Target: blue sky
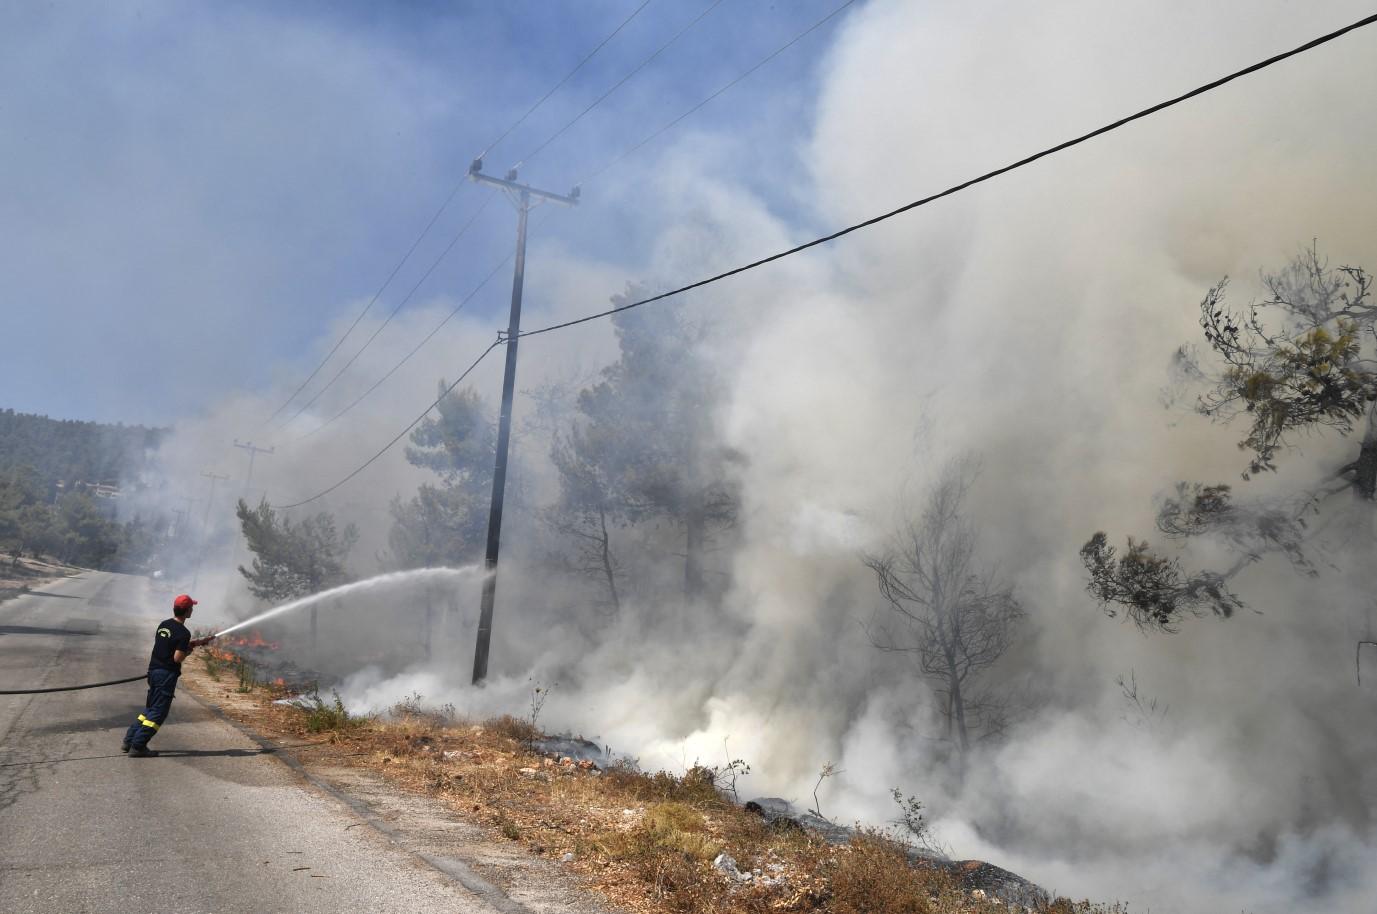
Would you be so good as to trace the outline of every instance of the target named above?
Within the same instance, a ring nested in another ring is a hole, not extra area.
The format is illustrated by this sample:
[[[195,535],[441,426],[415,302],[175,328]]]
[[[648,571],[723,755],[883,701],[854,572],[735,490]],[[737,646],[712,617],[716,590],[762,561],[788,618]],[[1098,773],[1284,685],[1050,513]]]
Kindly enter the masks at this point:
[[[478,152],[640,4],[638,0],[595,3],[488,3],[6,4],[0,11],[0,184],[0,304],[6,323],[5,359],[0,360],[0,406],[64,417],[171,423],[234,390],[259,390],[308,370],[331,325],[367,301]],[[669,215],[655,202],[666,189],[656,163],[680,144],[709,136],[737,179],[802,229],[810,216],[796,144],[809,132],[819,65],[844,15],[585,189],[583,206],[552,221],[545,231],[580,256],[630,262]],[[837,5],[837,0],[725,0],[682,39],[521,170],[525,180],[561,191],[736,75]],[[500,171],[531,150],[711,3],[655,0],[569,83],[487,157],[489,170]],[[492,205],[417,295],[462,294],[512,245],[511,208]],[[389,310],[477,206],[482,193],[467,185],[375,308]],[[507,294],[506,281],[492,284],[472,306],[498,324]]]

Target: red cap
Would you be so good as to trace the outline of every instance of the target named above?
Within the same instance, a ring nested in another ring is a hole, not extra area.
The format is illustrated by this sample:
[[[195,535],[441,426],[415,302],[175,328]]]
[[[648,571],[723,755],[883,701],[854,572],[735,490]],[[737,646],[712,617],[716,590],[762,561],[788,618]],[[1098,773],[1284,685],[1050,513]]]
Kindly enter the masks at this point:
[[[175,610],[183,610],[188,609],[199,603],[186,594],[181,594],[176,597],[173,602],[173,606]]]

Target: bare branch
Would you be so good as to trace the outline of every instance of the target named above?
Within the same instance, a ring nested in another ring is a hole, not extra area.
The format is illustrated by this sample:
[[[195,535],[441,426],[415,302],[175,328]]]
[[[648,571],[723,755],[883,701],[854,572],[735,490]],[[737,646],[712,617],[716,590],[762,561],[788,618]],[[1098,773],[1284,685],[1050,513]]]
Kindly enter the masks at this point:
[[[970,459],[951,463],[931,487],[918,510],[908,510],[882,552],[863,557],[892,616],[903,624],[902,640],[891,630],[877,626],[871,628],[871,642],[880,650],[909,653],[943,704],[943,714],[963,756],[973,739],[1001,730],[1006,719],[1003,700],[989,692],[976,697],[971,686],[1007,652],[1024,611],[1010,588],[998,584],[993,573],[977,568],[978,534],[965,516],[964,503],[979,467]]]

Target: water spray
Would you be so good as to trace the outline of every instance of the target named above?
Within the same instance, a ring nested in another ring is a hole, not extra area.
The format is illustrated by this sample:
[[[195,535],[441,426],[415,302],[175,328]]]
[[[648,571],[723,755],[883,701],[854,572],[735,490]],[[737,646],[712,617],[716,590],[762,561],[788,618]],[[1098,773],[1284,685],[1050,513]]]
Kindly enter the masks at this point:
[[[461,568],[426,568],[386,573],[309,595],[268,610],[214,634],[191,641],[192,647],[200,647],[218,638],[268,619],[314,605],[327,599],[384,588],[402,582],[416,581],[457,583],[467,578],[482,579],[485,573],[477,565]],[[136,676],[104,682],[37,689],[0,690],[0,695],[24,695],[92,689],[146,680],[146,673]]]
[[[209,637],[218,638],[274,617],[298,610],[332,598],[349,594],[366,592],[405,581],[457,583],[468,576],[480,577],[481,573],[476,565],[463,568],[426,568],[386,573],[306,596],[271,609],[235,624]]]

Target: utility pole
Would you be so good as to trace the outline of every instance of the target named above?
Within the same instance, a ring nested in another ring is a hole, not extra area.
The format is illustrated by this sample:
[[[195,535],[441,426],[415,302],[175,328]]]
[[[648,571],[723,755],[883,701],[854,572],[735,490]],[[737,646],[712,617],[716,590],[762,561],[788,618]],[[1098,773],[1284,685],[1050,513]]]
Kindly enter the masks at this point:
[[[203,517],[201,536],[201,544],[198,551],[191,590],[195,592],[199,578],[199,572],[208,539],[208,519],[212,508],[215,489],[218,481],[227,481],[230,477],[226,475],[220,475],[210,472],[202,472],[200,476],[210,479],[210,488]]]
[[[246,498],[249,492],[253,473],[256,456],[261,453],[262,454],[272,455],[275,451],[275,447],[265,448],[260,448],[255,446],[253,442],[241,443],[235,438],[233,446],[247,451],[249,455],[249,459],[248,472],[245,480],[244,489],[244,495]]]
[[[241,443],[235,438],[233,446],[247,451],[249,455],[248,471],[245,480],[242,497],[247,501],[251,484],[256,456],[260,453],[270,455],[274,454],[275,448],[259,448],[251,442]],[[237,567],[237,560],[240,541],[241,537],[236,535],[234,539],[234,546],[232,550],[231,565],[231,571]]]
[[[184,533],[184,528],[190,525],[191,512],[195,499],[189,495],[179,495],[173,497],[184,502],[185,506],[182,510],[173,509],[174,516],[181,518],[174,526],[176,536],[180,537]]]
[[[172,509],[174,519],[169,527],[166,538],[170,539],[180,533],[181,529],[186,522],[189,512],[189,506],[185,509]],[[182,499],[186,496],[180,496]]]
[[[226,481],[230,479],[229,475],[221,475],[210,472],[201,472],[201,477],[210,479],[210,488],[207,500],[206,509],[203,516],[203,530],[206,528],[213,501],[216,486],[219,481]]]
[[[580,193],[577,186],[567,195],[560,195],[517,182],[517,169],[511,168],[502,179],[482,174],[482,158],[473,160],[469,172],[470,180],[502,189],[518,210],[518,222],[514,274],[508,329],[505,336],[506,357],[485,559],[486,575],[484,579],[472,678],[474,685],[480,684],[486,679],[496,586],[496,581],[514,392],[524,275],[528,216],[533,201],[577,205]]]

